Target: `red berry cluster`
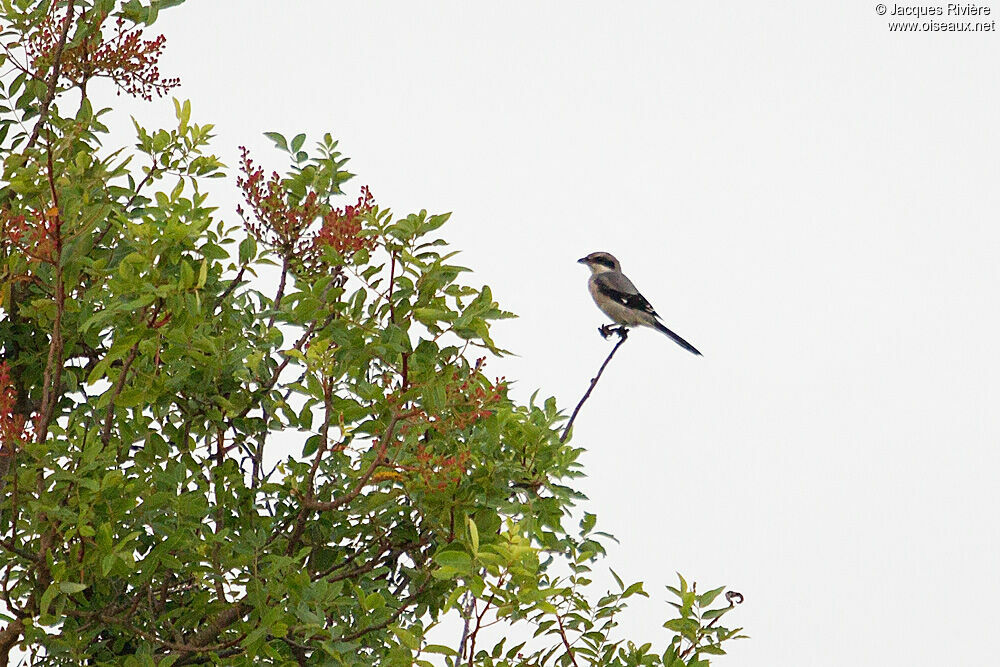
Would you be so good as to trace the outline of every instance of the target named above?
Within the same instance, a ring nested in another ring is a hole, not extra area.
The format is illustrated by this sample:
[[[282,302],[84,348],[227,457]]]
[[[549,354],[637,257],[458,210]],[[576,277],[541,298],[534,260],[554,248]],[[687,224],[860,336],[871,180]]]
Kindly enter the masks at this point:
[[[237,212],[243,219],[245,228],[256,240],[277,250],[286,258],[298,260],[302,269],[327,270],[323,257],[323,249],[333,248],[346,261],[361,249],[372,250],[376,245],[376,238],[362,233],[364,220],[375,208],[374,198],[367,186],[363,187],[356,204],[334,209],[321,201],[316,191],[310,191],[303,197],[292,196],[276,171],[267,179],[263,169],[254,163],[247,148],[240,147],[241,154],[240,165],[241,176],[237,178],[237,184],[242,191],[248,210],[238,205]],[[310,231],[310,227],[317,219],[321,223],[318,230]]]
[[[295,203],[288,196],[277,172],[272,173],[270,179],[265,179],[264,170],[253,163],[247,148],[241,146],[240,170],[244,175],[237,178],[237,184],[241,189],[252,216],[248,217],[241,205],[237,207],[238,214],[243,218],[245,229],[258,241],[279,250],[285,256],[300,254],[310,246],[313,240],[306,238],[308,227],[321,215],[321,208],[316,192],[310,192],[301,202]]]
[[[363,185],[360,196],[355,206],[347,205],[343,209],[333,208],[323,216],[323,224],[315,240],[315,248],[331,247],[346,259],[361,249],[372,250],[375,245],[375,238],[361,235],[363,216],[370,213],[375,207],[374,199],[368,187]]]
[[[61,74],[77,85],[83,85],[93,77],[111,78],[120,92],[150,100],[153,94],[163,96],[180,83],[179,78],[162,78],[157,64],[167,40],[162,34],[151,40],[143,39],[143,30],[137,27],[126,28],[124,19],[119,17],[109,37],[104,35],[104,24],[108,15],[100,15],[95,26],[87,28],[89,33],[81,39],[70,39],[63,49],[61,60]],[[73,19],[69,15],[57,19],[53,12],[29,38],[26,48],[34,69],[43,71],[51,67],[65,23]]]

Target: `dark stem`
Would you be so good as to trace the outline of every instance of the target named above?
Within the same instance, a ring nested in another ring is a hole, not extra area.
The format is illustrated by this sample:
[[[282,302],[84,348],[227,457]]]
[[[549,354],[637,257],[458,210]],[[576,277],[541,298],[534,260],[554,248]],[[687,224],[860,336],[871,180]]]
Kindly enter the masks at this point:
[[[63,277],[62,251],[63,245],[62,220],[52,161],[51,144],[46,146],[47,164],[47,177],[54,207],[57,212],[53,222],[55,247],[53,265],[55,277],[55,293],[54,297],[56,309],[49,352],[43,377],[43,391],[39,417],[36,426],[36,442],[41,443],[46,440],[49,426],[52,420],[61,392],[61,378],[63,367],[63,351],[62,320],[65,310],[65,287]]]
[[[467,591],[461,603],[462,610],[462,614],[464,618],[464,623],[459,645],[459,660],[464,659],[465,655],[465,646],[470,633],[470,626],[475,599],[471,591]]]
[[[117,398],[123,390],[125,384],[132,364],[136,358],[139,347],[138,340],[131,349],[128,356],[124,362],[118,379],[113,389],[108,405],[101,436],[102,445],[107,446],[110,441],[115,409],[115,402]]]
[[[286,254],[283,259],[282,269],[279,283],[273,305],[273,312],[266,327],[270,328],[274,324],[283,296],[286,285],[286,281],[290,265],[289,260]]]
[[[54,98],[61,67],[61,62],[63,50],[66,43],[70,26],[73,22],[73,16],[75,0],[68,0],[66,16],[55,51],[53,60],[52,71],[47,87],[46,96],[43,101],[38,118],[24,149],[25,154],[33,146],[39,135],[42,126],[47,119],[50,106]]]
[[[331,511],[354,500],[360,494],[379,466],[384,464],[385,455],[393,438],[396,425],[399,421],[413,417],[418,411],[412,411],[407,413],[393,415],[390,420],[377,447],[376,453],[372,461],[356,483],[352,490],[340,497],[328,502],[320,502],[309,496],[304,496],[302,504],[306,509],[321,511]]]
[[[484,626],[482,621],[495,598],[495,594],[492,594],[486,601],[482,611],[476,614],[476,626],[469,637],[470,647],[468,657],[468,663],[469,667],[473,666],[475,651],[475,647],[478,633]],[[464,641],[463,643],[463,651],[464,649]]]
[[[383,629],[396,621],[419,597],[429,586],[432,580],[430,578],[422,584],[410,595],[402,601],[398,609],[387,619],[379,623],[343,636],[340,640],[342,642],[351,642],[371,632]]]
[[[242,281],[244,273],[249,263],[243,263],[238,272],[226,288],[220,295],[216,301],[213,311],[217,308],[232,294]]]
[[[613,348],[601,366],[596,376],[592,379],[586,392],[576,406],[566,426],[560,439],[560,442],[565,442],[570,432],[572,426],[578,414],[586,400],[588,399],[605,369],[617,351],[627,339],[628,331],[626,327],[622,326],[615,329],[601,328],[602,336],[607,332],[617,333],[620,338],[618,342]]]
[[[572,647],[572,646],[568,639],[563,622],[562,618],[557,612],[556,619],[558,623],[558,633],[561,639],[573,666],[578,667]]]

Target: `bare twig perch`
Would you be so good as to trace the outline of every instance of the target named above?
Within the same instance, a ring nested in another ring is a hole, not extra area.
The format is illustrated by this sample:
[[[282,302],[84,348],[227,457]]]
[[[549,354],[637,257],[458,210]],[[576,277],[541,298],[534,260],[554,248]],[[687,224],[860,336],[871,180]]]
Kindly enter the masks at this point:
[[[568,436],[573,423],[584,403],[589,397],[605,369],[614,355],[626,340],[628,335],[628,329],[624,326],[620,326],[616,328],[606,325],[599,328],[600,334],[606,338],[613,333],[617,333],[620,338],[618,342],[613,348],[601,366],[596,376],[592,379],[586,392],[576,406],[566,426],[560,439],[560,442],[565,442]]]

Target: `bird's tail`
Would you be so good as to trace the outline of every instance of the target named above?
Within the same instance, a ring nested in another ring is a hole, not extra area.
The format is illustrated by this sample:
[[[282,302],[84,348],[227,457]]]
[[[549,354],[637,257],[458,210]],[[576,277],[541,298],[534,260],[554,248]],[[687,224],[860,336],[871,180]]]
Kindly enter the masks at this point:
[[[654,320],[653,327],[666,335],[683,348],[696,355],[701,356],[701,353],[692,345],[658,321]]]

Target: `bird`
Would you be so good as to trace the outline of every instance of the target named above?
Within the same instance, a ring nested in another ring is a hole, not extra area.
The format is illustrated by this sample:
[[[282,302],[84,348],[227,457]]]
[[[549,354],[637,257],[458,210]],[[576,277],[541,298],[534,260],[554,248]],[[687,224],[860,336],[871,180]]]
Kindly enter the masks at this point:
[[[608,252],[597,251],[577,260],[590,269],[591,275],[588,281],[589,292],[600,310],[626,331],[628,327],[647,326],[665,334],[684,349],[701,357],[700,351],[659,321],[659,316],[649,302],[637,289],[630,279],[621,272],[620,262]],[[606,325],[599,330],[606,337],[609,332]]]

